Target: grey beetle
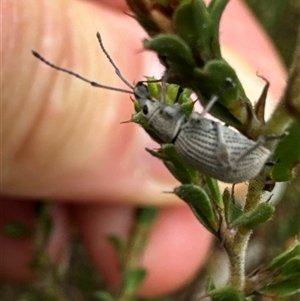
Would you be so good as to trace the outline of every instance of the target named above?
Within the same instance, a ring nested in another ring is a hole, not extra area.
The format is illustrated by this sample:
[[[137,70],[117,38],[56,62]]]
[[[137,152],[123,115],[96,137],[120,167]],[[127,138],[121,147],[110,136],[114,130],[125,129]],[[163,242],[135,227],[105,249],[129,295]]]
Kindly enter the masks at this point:
[[[173,143],[178,154],[193,167],[207,175],[224,182],[231,183],[237,183],[249,180],[253,178],[260,172],[272,152],[262,145],[266,138],[262,137],[257,141],[250,140],[245,136],[218,122],[204,118],[203,114],[194,112],[187,118],[182,109],[181,105],[177,103],[170,106],[160,101],[152,100],[145,84],[139,82],[134,89],[134,93],[137,100],[141,106],[143,114],[152,128],[161,140],[167,143]],[[215,96],[213,96],[210,102],[215,102]]]
[[[97,33],[97,38],[104,53],[115,69],[116,73],[120,78],[131,90],[121,89],[103,85],[89,80],[69,70],[56,66],[45,59],[36,52],[32,51],[33,55],[51,67],[72,75],[91,84],[92,86],[133,94],[138,102],[146,119],[153,130],[162,141],[166,143],[173,143],[178,154],[188,163],[193,167],[207,175],[224,182],[231,183],[237,183],[249,180],[255,177],[261,171],[267,160],[270,156],[271,152],[262,145],[267,138],[263,136],[257,141],[251,140],[242,134],[218,122],[204,118],[204,115],[217,99],[218,96],[214,95],[202,115],[194,111],[188,118],[184,113],[180,104],[167,105],[162,101],[158,101],[151,98],[146,84],[139,82],[134,87],[123,77],[104,47],[99,33]]]

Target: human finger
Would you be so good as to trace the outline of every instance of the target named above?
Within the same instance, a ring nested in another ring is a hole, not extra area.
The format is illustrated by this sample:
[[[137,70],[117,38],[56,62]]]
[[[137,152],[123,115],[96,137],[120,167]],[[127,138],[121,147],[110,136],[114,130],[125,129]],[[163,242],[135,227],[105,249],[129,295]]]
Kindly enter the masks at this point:
[[[105,46],[129,81],[139,78],[142,66],[142,59],[140,41],[142,33],[135,21],[124,14],[116,13],[106,7],[87,2],[49,1],[30,0],[25,6],[22,2],[8,1],[4,3],[4,30],[3,40],[4,56],[3,77],[4,81],[3,102],[3,172],[2,181],[3,193],[14,196],[43,197],[75,200],[86,199],[99,201],[110,196],[116,201],[128,202],[155,203],[159,199],[161,204],[175,199],[167,195],[162,201],[159,191],[168,189],[174,181],[157,161],[144,151],[144,147],[149,141],[139,128],[132,124],[119,125],[121,121],[130,119],[133,107],[128,95],[102,89],[96,89],[68,75],[52,70],[31,55],[32,48],[57,64],[74,70],[101,83],[117,87],[124,87],[101,50],[95,37],[95,32],[100,29]]]

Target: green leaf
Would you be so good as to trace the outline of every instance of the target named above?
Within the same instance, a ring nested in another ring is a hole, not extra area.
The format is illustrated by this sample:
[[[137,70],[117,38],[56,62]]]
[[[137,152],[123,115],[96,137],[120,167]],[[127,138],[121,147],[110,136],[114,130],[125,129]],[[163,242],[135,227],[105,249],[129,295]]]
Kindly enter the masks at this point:
[[[155,151],[147,149],[146,149],[149,153],[163,161],[165,165],[176,179],[182,183],[194,183],[198,182],[198,177],[199,173],[193,168],[185,162],[183,160],[177,153],[173,144],[163,144],[160,150],[159,151]]]
[[[223,288],[218,288],[209,292],[209,294],[211,297],[212,301],[243,301],[243,297],[240,291],[232,287],[221,287]]]
[[[207,60],[214,58],[214,54],[210,49],[211,44],[210,19],[207,10],[206,6],[202,0],[198,0],[185,3],[179,6],[176,11],[173,18],[176,33],[189,45],[199,66],[203,66]]]
[[[44,249],[43,251],[37,252],[36,253],[34,259],[30,264],[30,268],[34,271],[39,272],[46,272],[49,267],[50,259],[48,255]]]
[[[171,68],[175,72],[180,74],[184,73],[189,74],[191,73],[196,64],[191,51],[189,47],[182,39],[175,35],[167,34],[160,34],[149,40],[144,40],[144,47],[149,50],[157,52],[159,56],[167,59],[167,63]]]
[[[182,183],[193,183],[198,182],[198,171],[197,171],[182,159],[177,153],[173,144],[164,144],[162,147],[163,152],[167,155],[168,159],[169,160],[164,160],[164,163],[172,173],[175,177],[177,179]]]
[[[124,264],[129,267],[135,267],[139,257],[140,257],[144,250],[148,241],[150,229],[157,216],[159,209],[154,207],[140,207],[136,209],[135,218],[135,223],[131,230],[130,236],[127,243],[126,256],[126,261]]]
[[[147,84],[148,90],[151,96],[156,99],[160,99],[159,98],[161,94],[161,86],[154,77],[147,77]]]
[[[165,103],[169,105],[173,105],[175,100],[176,100],[177,95],[180,87],[178,85],[172,84],[168,84],[167,87],[167,92],[165,96]]]
[[[273,259],[267,267],[267,268],[272,270],[277,269],[281,267],[287,262],[291,259],[300,256],[300,244],[297,240],[289,249],[284,252]]]
[[[122,264],[125,264],[124,261],[126,246],[127,248],[125,241],[122,240],[119,236],[115,235],[109,235],[108,238],[109,241],[113,246],[117,252],[118,256],[119,259]]]
[[[146,270],[142,268],[133,268],[135,269],[131,269],[127,270],[124,279],[124,294],[127,295],[134,295],[142,283],[146,276]]]
[[[156,218],[159,211],[157,207],[153,207],[147,206],[149,207],[143,207],[139,208],[137,215],[137,223],[138,223],[140,227],[147,228],[147,229],[152,225]]]
[[[231,222],[230,226],[233,227],[239,227],[241,226],[249,229],[253,229],[270,219],[273,216],[275,209],[272,205],[265,203],[261,203],[254,209],[245,213],[244,213],[237,218]]]
[[[278,182],[284,181],[288,181],[292,179],[292,172],[296,165],[300,163],[300,142],[299,144],[300,138],[300,121],[294,122],[292,126],[288,129],[288,135],[284,138],[282,140],[278,145],[275,151],[273,158],[274,162],[278,162],[274,166],[271,171],[271,178]]]
[[[212,60],[203,69],[195,68],[193,74],[190,78],[180,79],[186,86],[192,88],[196,93],[203,107],[206,107],[212,95],[221,94],[218,100],[211,109],[209,113],[238,129],[242,128],[242,125],[252,116],[248,116],[252,106],[246,96],[234,70],[223,60]],[[226,88],[226,78],[231,78],[235,84],[235,87]]]
[[[292,279],[288,279],[274,284],[273,283],[267,286],[260,289],[259,288],[259,292],[265,295],[269,296],[273,299],[281,298],[285,298],[300,292],[300,284],[299,277],[296,277]]]
[[[286,276],[296,275],[296,278],[297,276],[299,280],[300,278],[300,258],[292,258],[281,267],[280,270],[281,275]],[[299,282],[299,288],[300,286],[300,280]]]
[[[224,205],[223,202],[219,187],[218,182],[218,181],[212,178],[208,177],[207,176],[206,180],[209,190],[211,194],[211,199],[214,200],[217,205],[221,208],[223,208]]]
[[[208,9],[209,15],[210,13],[211,25],[211,50],[214,54],[215,52],[215,57],[221,57],[221,53],[219,39],[219,29],[221,17],[227,4],[230,0],[211,0],[209,4]]]
[[[45,241],[49,240],[50,236],[52,233],[54,226],[54,224],[52,216],[50,212],[51,212],[51,206],[53,205],[48,202],[40,202],[38,203],[37,212],[37,218],[38,226],[40,229],[42,233],[40,234],[43,236],[43,240]]]
[[[21,239],[27,237],[33,233],[31,231],[24,223],[17,221],[13,222],[11,222],[3,225],[2,228],[2,232],[6,235],[12,238],[17,239]]]
[[[256,279],[261,279],[263,281],[258,282],[258,287],[256,290],[261,293],[274,298],[280,298],[287,297],[296,293],[300,291],[300,254],[299,243],[298,241],[286,251],[281,254],[273,259],[270,264],[263,268],[258,272],[258,278]]]
[[[215,283],[214,282],[213,277],[209,277],[208,284],[207,282],[207,287],[206,291],[209,293],[214,290],[216,289]]]
[[[167,87],[164,97],[163,101],[168,105],[173,105],[176,101],[184,107],[189,107],[188,113],[185,115],[189,116],[190,115],[192,111],[194,106],[194,102],[191,98],[192,91],[188,89],[182,89],[180,93],[179,92],[180,86],[175,84],[167,84],[166,89]],[[149,83],[148,81],[148,88],[151,96],[156,99],[160,101],[161,99],[162,93],[161,95],[162,91],[161,83],[155,83],[150,81]]]
[[[174,189],[174,193],[182,199],[188,204],[198,220],[211,232],[216,235],[218,227],[217,217],[216,216],[210,200],[208,196],[204,190],[200,187],[195,185],[189,184],[184,184]]]
[[[225,210],[225,216],[227,224],[229,225],[243,214],[243,211],[237,206],[233,203],[232,196],[228,188],[226,188],[223,193],[223,199]]]
[[[93,295],[97,300],[102,301],[116,301],[116,299],[109,293],[105,291],[97,291],[99,292],[95,292]]]
[[[203,83],[197,85],[202,86],[201,93],[207,98],[200,101],[205,107],[212,94],[220,93],[220,97],[217,104],[223,105],[223,111],[227,109],[230,113],[232,115],[231,119],[236,119],[243,124],[248,121],[249,116],[249,112],[253,111],[252,105],[247,97],[234,69],[224,60],[212,60],[206,64],[203,70],[203,74],[205,75],[207,83],[203,87]],[[233,87],[226,87],[226,82],[229,77],[232,80],[235,86]],[[214,106],[211,111],[213,113],[218,107]]]

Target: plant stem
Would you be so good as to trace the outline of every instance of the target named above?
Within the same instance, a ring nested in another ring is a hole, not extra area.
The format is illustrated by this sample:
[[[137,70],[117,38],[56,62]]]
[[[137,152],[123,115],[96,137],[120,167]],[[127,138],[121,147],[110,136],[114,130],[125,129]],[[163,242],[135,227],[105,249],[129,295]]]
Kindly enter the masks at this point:
[[[266,125],[266,134],[281,134],[290,126],[294,119],[300,118],[300,95],[299,91],[300,81],[300,47],[299,43],[295,52],[293,63],[290,69],[289,74],[288,84],[280,103],[275,110],[271,118]],[[224,244],[229,258],[231,274],[230,277],[230,284],[234,287],[240,290],[244,290],[245,282],[245,261],[246,251],[250,237],[253,231],[252,230],[239,227],[234,234],[232,229],[226,229],[224,233]],[[265,183],[268,173],[268,166],[255,178],[250,181],[244,209],[244,212],[255,209],[261,200]],[[271,150],[273,150],[278,142],[273,140],[268,145]],[[298,40],[300,41],[300,30]]]
[[[243,290],[245,283],[245,259],[246,251],[249,239],[252,231],[242,231],[245,229],[241,229],[241,231],[239,230],[233,235],[227,232],[233,230],[227,230],[225,237],[224,246],[227,252],[230,264],[230,276],[229,283],[234,287],[239,290]]]
[[[131,231],[128,242],[125,256],[122,269],[123,269],[123,287],[121,296],[119,296],[118,301],[128,301],[135,300],[135,294],[143,280],[143,278],[140,283],[139,282],[134,291],[131,287],[127,287],[129,282],[132,283],[128,277],[132,277],[131,271],[139,267],[139,260],[147,244],[151,228],[152,225],[156,218],[158,213],[158,209],[153,207],[144,207],[138,209],[136,213],[134,226]]]

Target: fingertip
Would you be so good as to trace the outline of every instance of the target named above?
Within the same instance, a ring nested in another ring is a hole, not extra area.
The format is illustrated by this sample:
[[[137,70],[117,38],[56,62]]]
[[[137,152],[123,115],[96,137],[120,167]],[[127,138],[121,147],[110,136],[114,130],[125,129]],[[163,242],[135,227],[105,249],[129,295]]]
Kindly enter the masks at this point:
[[[94,33],[99,29],[105,41],[105,46],[128,81],[139,77],[142,61],[141,56],[136,56],[136,50],[140,44],[141,31],[131,18],[113,13],[105,7],[84,1],[75,2],[71,5],[69,1],[55,2],[30,0],[26,6],[20,2],[8,1],[5,10],[5,29],[3,43],[5,49],[12,50],[5,52],[4,64],[3,121],[3,139],[4,175],[2,180],[4,193],[19,196],[66,198],[98,197],[102,193],[98,186],[102,171],[106,174],[112,169],[104,170],[107,154],[113,153],[111,146],[119,142],[119,153],[135,131],[134,126],[121,126],[120,122],[129,117],[134,110],[127,95],[121,95],[115,92],[91,87],[71,76],[49,68],[31,55],[37,55],[36,50],[53,63],[76,72],[110,86],[122,87],[122,84],[100,48]],[[124,47],[127,51],[126,56],[120,53]],[[121,135],[126,131],[126,141]],[[24,30],[26,30],[26,39],[24,39]],[[118,177],[119,172],[112,177]]]
[[[111,8],[117,11],[122,12],[128,9],[128,7],[125,1],[123,0],[116,0],[112,1],[108,0],[92,0],[97,4],[102,4],[106,5]]]

